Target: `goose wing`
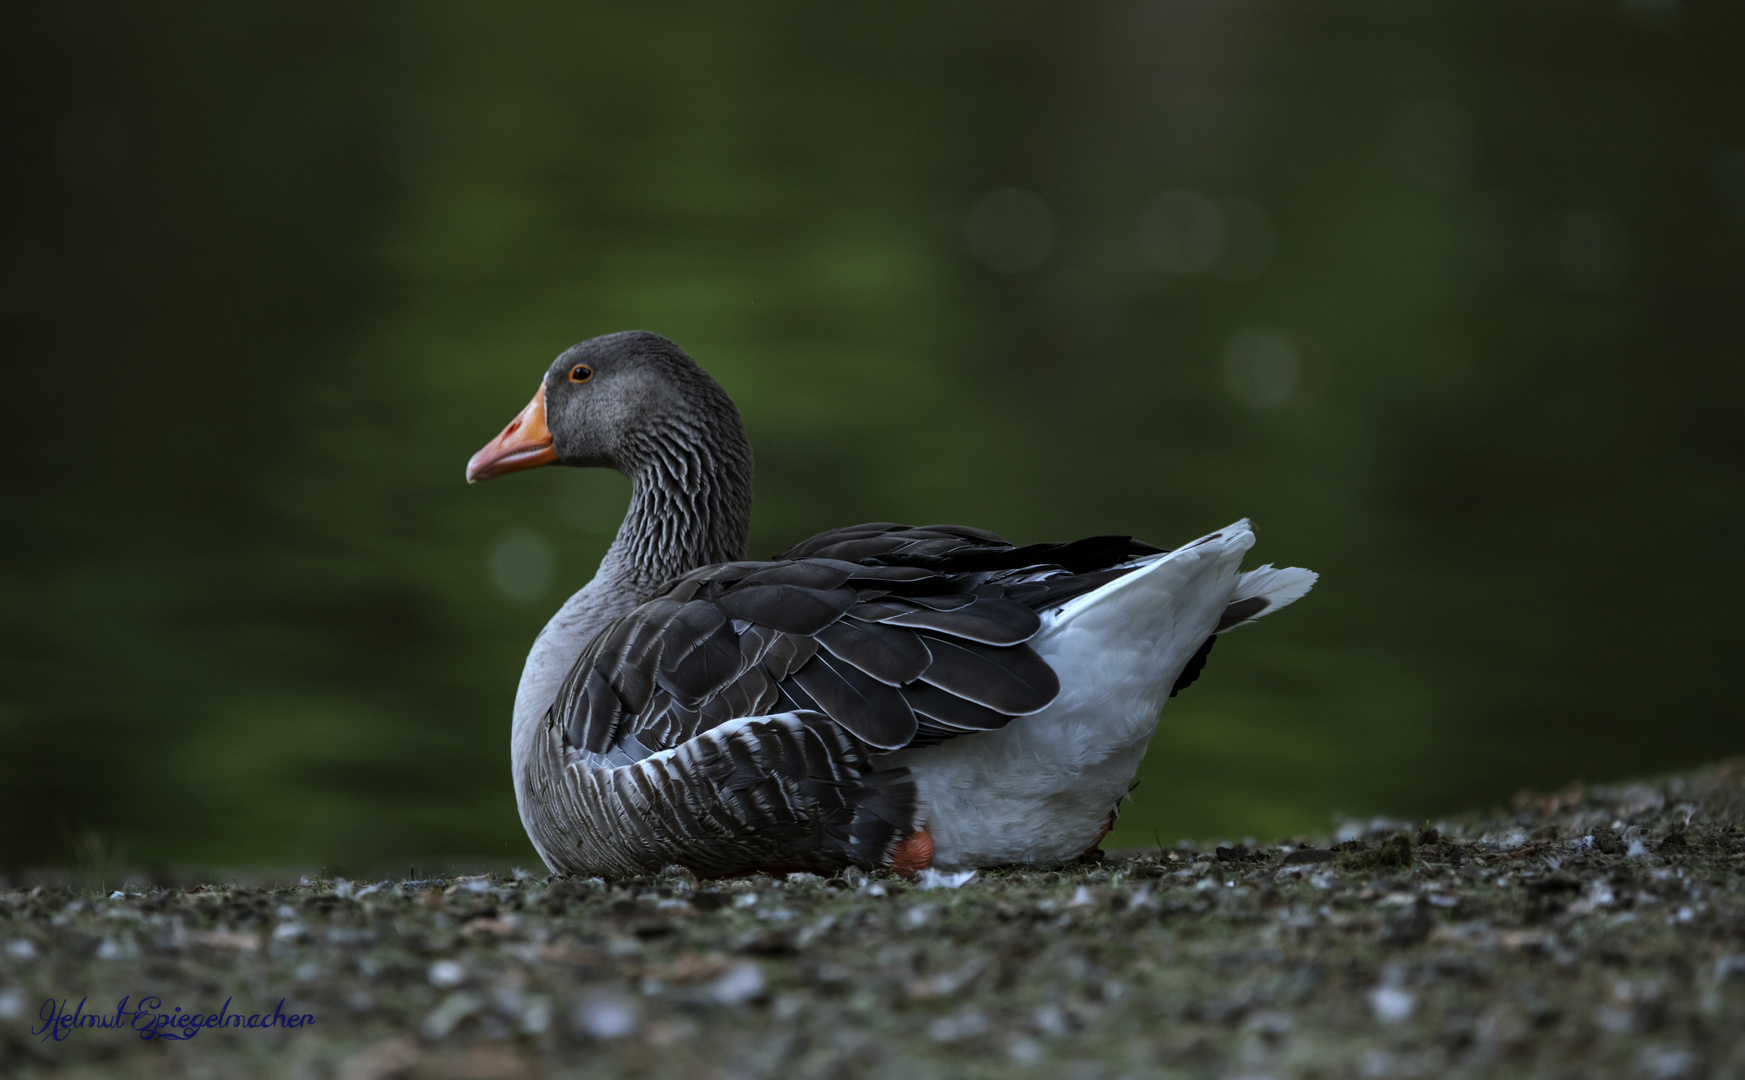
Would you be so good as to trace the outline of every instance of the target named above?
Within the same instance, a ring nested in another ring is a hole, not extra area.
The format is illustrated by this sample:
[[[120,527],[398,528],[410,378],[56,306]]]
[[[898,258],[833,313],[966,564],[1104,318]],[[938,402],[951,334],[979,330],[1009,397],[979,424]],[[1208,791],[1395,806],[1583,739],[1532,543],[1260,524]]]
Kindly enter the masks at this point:
[[[674,748],[730,720],[788,712],[820,713],[868,748],[886,751],[938,742],[965,732],[994,729],[1051,703],[1060,685],[1053,670],[1026,644],[1040,628],[1037,598],[1056,604],[1099,584],[1115,565],[1157,551],[1123,537],[1098,537],[1066,544],[1014,547],[993,533],[957,526],[914,527],[877,523],[823,532],[767,562],[737,562],[701,568],[676,580],[663,595],[638,607],[604,630],[577,661],[552,707],[571,752],[618,765]]]

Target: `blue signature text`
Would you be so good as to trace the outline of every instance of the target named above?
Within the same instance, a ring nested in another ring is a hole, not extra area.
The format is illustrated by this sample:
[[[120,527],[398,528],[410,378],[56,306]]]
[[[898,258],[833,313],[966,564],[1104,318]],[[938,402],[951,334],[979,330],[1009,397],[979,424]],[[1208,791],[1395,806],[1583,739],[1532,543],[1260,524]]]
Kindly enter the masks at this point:
[[[313,1014],[285,1012],[285,1000],[281,999],[271,1014],[231,1012],[232,1000],[228,997],[216,1013],[185,1012],[179,1005],[164,1011],[160,997],[144,996],[131,1008],[129,995],[120,999],[113,1012],[87,1011],[88,998],[82,998],[69,1010],[69,999],[46,999],[38,1013],[42,1024],[31,1031],[41,1042],[65,1040],[72,1032],[87,1029],[119,1029],[137,1032],[142,1040],[160,1039],[181,1040],[195,1038],[203,1029],[295,1029],[314,1023],[316,1019]]]

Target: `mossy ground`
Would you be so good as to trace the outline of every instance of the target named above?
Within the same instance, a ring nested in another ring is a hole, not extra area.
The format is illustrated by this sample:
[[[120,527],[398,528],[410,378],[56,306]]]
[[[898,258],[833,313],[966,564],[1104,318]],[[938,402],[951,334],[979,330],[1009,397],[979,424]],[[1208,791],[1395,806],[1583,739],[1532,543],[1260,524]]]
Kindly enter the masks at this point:
[[[1630,1076],[1658,1080],[1745,1075],[1745,765],[1736,763],[1669,780],[1528,800],[1512,815],[1402,830],[1385,824],[1277,846],[1117,853],[1064,871],[984,871],[959,888],[931,888],[882,875],[695,882],[685,871],[623,884],[504,875],[370,884],[325,880],[272,888],[220,884],[136,889],[119,896],[62,887],[16,888],[0,896],[0,1068],[8,1076],[544,1077],[1165,1076]],[[159,997],[163,1010],[272,1012],[278,1001],[317,1020],[304,1030],[208,1030],[181,1042],[80,1027],[59,1042],[34,1035],[45,1000],[112,1014],[122,995]]]

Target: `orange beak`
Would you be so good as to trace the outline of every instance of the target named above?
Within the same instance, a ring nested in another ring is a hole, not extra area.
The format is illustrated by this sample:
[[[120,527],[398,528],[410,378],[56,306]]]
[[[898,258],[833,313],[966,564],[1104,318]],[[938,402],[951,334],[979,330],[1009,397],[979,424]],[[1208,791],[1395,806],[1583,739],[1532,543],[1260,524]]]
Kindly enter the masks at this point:
[[[552,437],[547,425],[545,406],[545,386],[542,381],[538,391],[529,403],[496,438],[472,456],[466,467],[466,479],[469,484],[501,475],[549,464],[557,460]]]

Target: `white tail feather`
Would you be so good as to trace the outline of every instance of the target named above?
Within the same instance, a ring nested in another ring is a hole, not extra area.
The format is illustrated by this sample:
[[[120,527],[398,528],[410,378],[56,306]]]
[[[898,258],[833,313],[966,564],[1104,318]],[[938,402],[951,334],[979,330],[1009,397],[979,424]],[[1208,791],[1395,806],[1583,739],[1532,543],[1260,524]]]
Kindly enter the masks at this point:
[[[1074,599],[1053,612],[1044,614],[1043,638],[1086,613],[1099,611],[1112,603],[1120,604],[1127,594],[1139,595],[1155,589],[1158,583],[1151,578],[1161,573],[1167,578],[1169,570],[1180,570],[1179,566],[1165,568],[1166,563],[1196,563],[1205,556],[1216,553],[1223,560],[1231,556],[1238,557],[1253,545],[1255,539],[1249,522],[1246,518],[1175,550],[1137,560],[1143,567]]]
[[[1232,605],[1255,599],[1265,600],[1264,606],[1232,623],[1219,626],[1220,633],[1245,625],[1286,606],[1308,593],[1318,579],[1318,574],[1307,569],[1295,567],[1275,568],[1268,564],[1241,575],[1231,601]]]

